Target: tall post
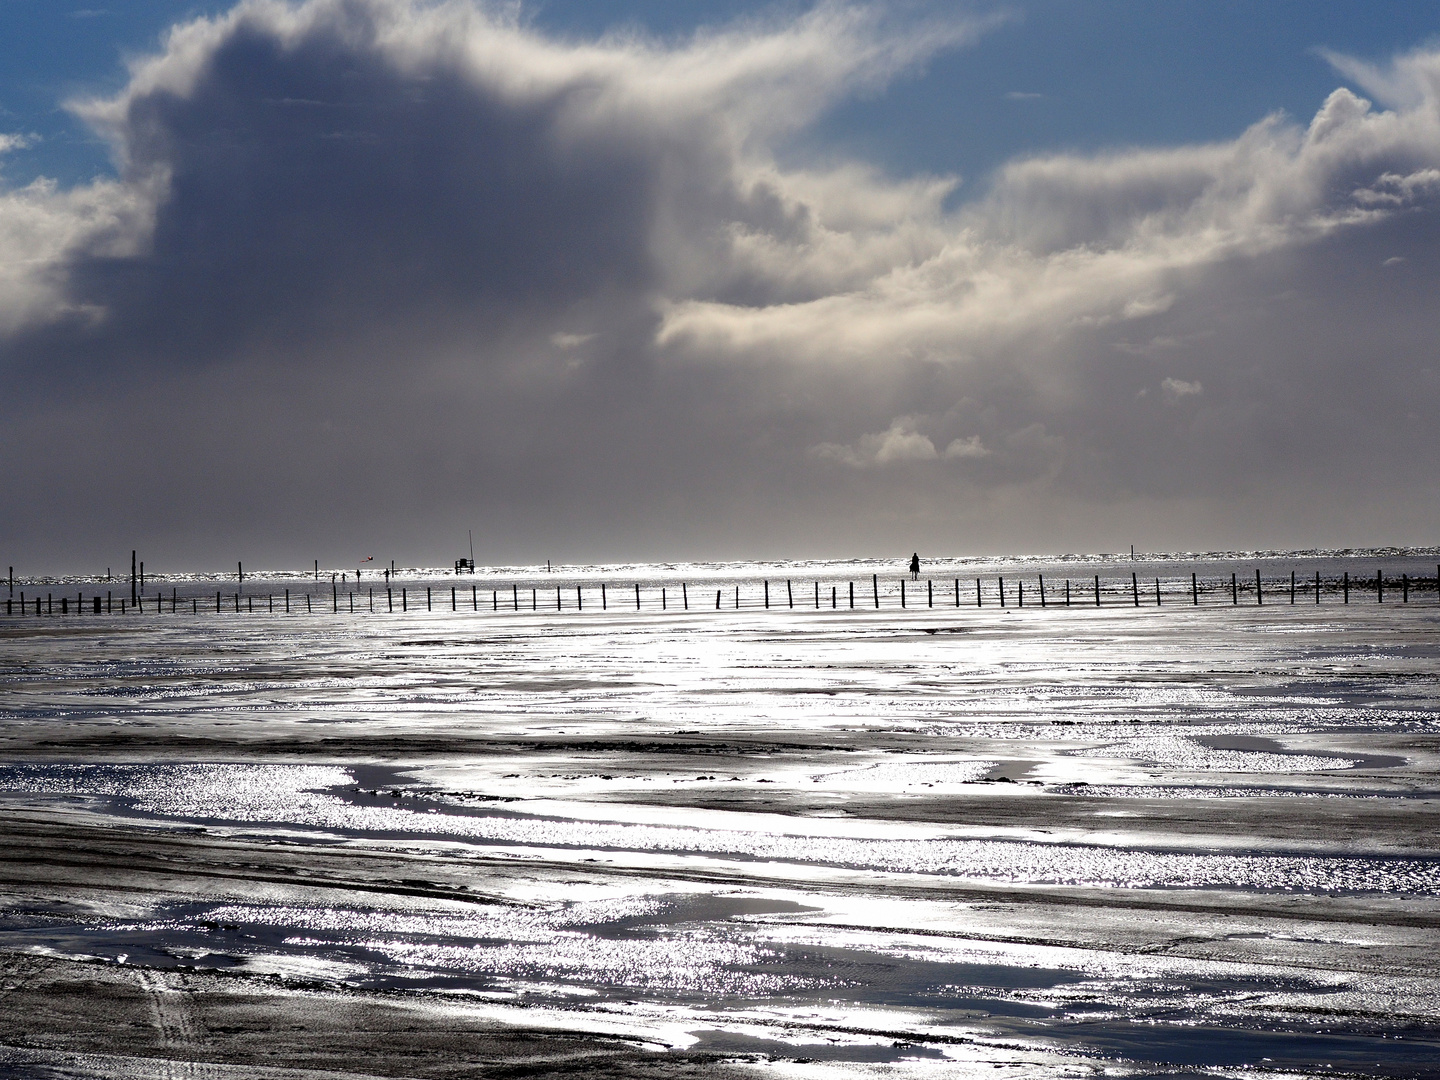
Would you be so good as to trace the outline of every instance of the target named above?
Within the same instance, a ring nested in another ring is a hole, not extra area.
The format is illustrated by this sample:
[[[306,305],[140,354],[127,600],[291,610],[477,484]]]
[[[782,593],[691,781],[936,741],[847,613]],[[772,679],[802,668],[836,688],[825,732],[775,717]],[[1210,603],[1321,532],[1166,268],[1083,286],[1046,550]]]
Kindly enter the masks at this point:
[[[1065,582],[1065,606],[1068,608],[1071,604],[1070,580],[1067,578]]]
[[[1139,607],[1138,592],[1138,577],[1136,573],[1132,571],[1132,590],[1134,606]]]
[[[608,610],[608,605],[606,587],[606,585],[603,581],[601,585],[602,605],[602,611]]]
[[[957,577],[954,581],[954,606],[959,609],[960,606],[959,580]]]
[[[314,562],[314,577],[317,582],[318,580],[318,558]],[[393,560],[392,562],[392,574],[393,572]]]
[[[238,561],[237,562],[237,581],[243,590],[243,563]]]
[[[1238,587],[1237,576],[1235,572],[1232,572],[1232,606],[1238,605]]]
[[[983,605],[982,588],[981,580],[978,576],[976,579],[976,596],[977,608],[982,607]]]
[[[1408,574],[1402,574],[1402,603],[1408,603]]]
[[[682,581],[682,604],[683,610],[688,611],[688,584]]]
[[[902,609],[906,607],[906,584],[904,578],[900,578],[900,605]]]
[[[1198,606],[1198,582],[1196,573],[1192,572],[1192,606]]]
[[[872,577],[872,589],[874,601],[874,606],[877,610],[879,607],[878,590],[878,574],[874,574]]]
[[[852,611],[855,607],[854,592],[854,582],[852,581],[848,583],[849,589],[849,607]],[[1440,575],[1440,567],[1437,567],[1437,575]],[[1437,580],[1440,580],[1440,576],[1437,576]]]
[[[1038,575],[1040,600],[1042,608],[1046,608],[1046,596],[1043,575]]]
[[[1155,580],[1155,594],[1157,607],[1162,605],[1161,589],[1158,577]]]
[[[132,550],[132,561],[130,579],[130,601],[132,605],[135,603],[137,594],[137,563],[136,559],[137,555],[136,551]]]
[[[640,587],[637,581],[634,587],[635,591],[635,598],[636,610],[639,611],[641,607],[640,591]]]
[[[452,611],[457,611],[457,589],[453,585],[451,588]]]
[[[1257,597],[1257,606],[1263,605],[1263,596],[1260,569],[1257,567],[1255,571],[1255,578]]]
[[[933,580],[927,578],[927,607],[933,608]]]
[[[1377,603],[1383,603],[1383,571],[1377,571],[1376,581],[1377,593]]]
[[[1342,585],[1343,593],[1343,603],[1348,605],[1349,582],[1348,571],[1344,571]]]
[[[787,578],[786,582],[788,607],[792,609],[794,608],[793,594],[791,580]]]
[[[1002,609],[1006,606],[1003,577],[998,577],[998,584],[999,604]]]
[[[764,591],[764,607],[767,611],[770,606],[768,582],[768,578],[763,581]]]
[[[583,611],[583,599],[581,585],[577,583],[576,587],[577,601],[577,611]]]
[[[1094,602],[1097,607],[1101,606],[1100,583],[1099,575],[1097,574],[1094,578]]]
[[[1290,602],[1292,606],[1295,604],[1296,588],[1296,575],[1294,570],[1292,569],[1290,577]]]
[[[1314,592],[1315,596],[1315,604],[1320,605],[1320,599],[1321,583],[1319,570],[1317,570],[1315,574]]]

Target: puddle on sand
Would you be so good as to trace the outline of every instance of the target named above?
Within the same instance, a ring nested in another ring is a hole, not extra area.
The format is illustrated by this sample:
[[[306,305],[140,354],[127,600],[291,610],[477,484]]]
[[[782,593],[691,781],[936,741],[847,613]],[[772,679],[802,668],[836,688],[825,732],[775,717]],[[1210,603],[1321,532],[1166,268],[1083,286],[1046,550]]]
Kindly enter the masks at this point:
[[[514,808],[492,812],[435,799],[385,800],[358,793],[348,770],[331,765],[195,764],[189,765],[21,765],[0,767],[0,798],[77,801],[106,806],[111,813],[205,826],[239,826],[248,830],[313,830],[319,838],[373,839],[395,844],[437,839],[480,846],[544,851],[549,858],[610,857],[727,860],[734,872],[775,874],[772,864],[939,876],[974,882],[1121,888],[1216,888],[1327,893],[1378,893],[1440,896],[1440,859],[1419,857],[1204,853],[1145,848],[948,837],[940,827],[931,839],[909,839],[901,826],[892,828],[901,838],[863,837],[817,833],[814,818],[801,836],[750,827],[716,829],[697,824],[726,815],[709,811],[693,825],[654,825],[526,815]],[[784,830],[784,818],[769,827]]]

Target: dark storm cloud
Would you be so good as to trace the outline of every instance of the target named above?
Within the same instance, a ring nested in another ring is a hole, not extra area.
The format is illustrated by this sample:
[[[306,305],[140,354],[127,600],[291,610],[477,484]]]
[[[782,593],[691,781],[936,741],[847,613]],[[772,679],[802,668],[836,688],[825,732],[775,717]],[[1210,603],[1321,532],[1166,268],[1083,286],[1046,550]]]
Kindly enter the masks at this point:
[[[265,559],[383,547],[437,560],[474,523],[493,558],[848,551],[911,535],[944,548],[1097,546],[1118,524],[1167,520],[1162,544],[1297,542],[1308,528],[1344,541],[1346,499],[1288,499],[1383,469],[1380,524],[1395,531],[1434,524],[1404,498],[1435,446],[1434,425],[1412,421],[1440,396],[1432,341],[1440,135],[1435,56],[1404,57],[1384,73],[1358,69],[1390,111],[1338,90],[1305,129],[1269,118],[1230,143],[1014,162],[958,211],[945,208],[957,184],[946,177],[888,178],[860,164],[781,167],[776,151],[831,103],[975,35],[978,23],[894,24],[874,10],[824,6],[790,23],[748,24],[668,45],[632,38],[561,44],[471,4],[318,0],[296,7],[260,1],[177,29],[117,98],[78,107],[115,148],[120,178],[64,191],[43,183],[0,192],[0,343],[12,409],[2,440],[6,500],[37,511],[8,519],[12,548],[80,557],[131,536],[201,564],[241,548]]]

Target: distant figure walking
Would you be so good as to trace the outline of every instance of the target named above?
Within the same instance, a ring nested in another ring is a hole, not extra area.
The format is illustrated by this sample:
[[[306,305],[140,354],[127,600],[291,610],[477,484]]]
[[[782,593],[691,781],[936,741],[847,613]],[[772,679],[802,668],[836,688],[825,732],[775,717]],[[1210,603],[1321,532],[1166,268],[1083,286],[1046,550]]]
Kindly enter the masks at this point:
[[[918,580],[920,572],[920,561],[918,553],[913,553],[909,564],[909,568],[912,580]]]

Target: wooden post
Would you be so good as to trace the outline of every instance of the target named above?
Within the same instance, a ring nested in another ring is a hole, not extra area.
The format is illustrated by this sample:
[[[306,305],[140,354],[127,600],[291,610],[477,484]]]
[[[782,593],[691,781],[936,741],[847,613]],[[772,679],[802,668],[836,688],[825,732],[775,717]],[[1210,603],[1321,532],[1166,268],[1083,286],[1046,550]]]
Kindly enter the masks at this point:
[[[838,590],[837,586],[832,585],[832,611],[838,608]]]
[[[1255,578],[1257,597],[1257,606],[1263,605],[1263,595],[1260,569],[1257,567],[1255,570]]]
[[[217,590],[216,597],[216,614],[220,613],[221,609],[221,593]],[[122,603],[122,614],[123,612],[123,601]]]
[[[606,591],[606,586],[603,581],[601,586],[602,600],[602,611],[608,610],[608,605]]]
[[[234,607],[235,613],[240,613],[240,608],[239,603],[240,595],[238,592],[233,595]]]
[[[954,585],[954,606],[959,609],[960,605],[959,578],[955,578],[953,583]]]
[[[1321,583],[1318,569],[1315,574],[1315,584],[1314,588],[1315,598],[1315,604],[1319,606],[1320,602]]]
[[[879,607],[878,590],[878,575],[872,575],[872,591],[874,602],[874,606],[877,610]]]
[[[457,610],[457,590],[455,586],[451,587],[452,612]],[[352,609],[353,607],[353,599],[352,601]]]
[[[1043,575],[1038,575],[1038,583],[1041,605],[1043,609],[1047,606]]]
[[[903,610],[906,606],[906,585],[904,577],[900,578],[900,605]]]
[[[1134,606],[1139,607],[1138,592],[1138,578],[1136,573],[1132,571],[1132,590]]]
[[[1023,608],[1024,604],[1023,593],[1023,578],[1017,582],[1017,606]]]
[[[814,583],[814,605],[816,610],[820,610],[820,586],[817,579]]]
[[[273,594],[267,595],[268,607],[268,613],[273,613]],[[173,597],[172,600],[172,613],[174,609],[173,606]],[[352,611],[353,609],[353,596],[352,598]]]
[[[688,584],[682,581],[682,609],[688,612]]]
[[[739,610],[740,604],[739,588],[736,584],[734,591],[734,605],[736,610]]]
[[[132,549],[132,562],[130,580],[131,591],[130,599],[130,603],[133,607],[137,598],[137,552]]]
[[[1408,603],[1408,573],[1402,573],[1402,603]]]
[[[426,589],[426,600],[427,606],[426,608],[427,612],[432,611],[432,604],[431,587],[427,586]]]
[[[666,587],[662,586],[662,611],[668,610],[668,600]]]
[[[338,613],[338,587],[332,578],[332,613]],[[429,591],[427,587],[427,610],[429,605]]]
[[[1377,603],[1383,603],[1383,571],[1377,571],[1376,581],[1377,593]]]
[[[314,562],[314,577],[317,582],[318,580],[318,558]],[[393,559],[392,561],[392,574],[393,572]],[[307,604],[309,594],[307,592]]]
[[[393,613],[393,592],[392,587],[386,586],[387,612]]]
[[[561,587],[557,584],[556,589],[557,612],[562,611],[563,609],[562,604]]]
[[[1290,603],[1293,607],[1295,603],[1296,589],[1296,575],[1294,570],[1292,569],[1290,577]]]
[[[1232,572],[1232,606],[1238,605],[1238,587],[1237,576],[1235,572]]]
[[[311,613],[312,610],[311,605],[311,596],[307,591],[306,596],[306,601],[307,613]]]
[[[1067,577],[1065,584],[1065,606],[1068,608],[1071,604],[1070,581]]]
[[[243,563],[238,561],[237,562],[237,582],[243,589]]]
[[[1100,581],[1098,573],[1094,578],[1094,598],[1095,606],[1101,606],[1100,587]]]
[[[933,580],[927,578],[927,608],[933,608]]]
[[[716,602],[715,604],[716,610],[720,610],[721,606],[721,590],[717,589],[716,596]]]
[[[408,588],[402,586],[402,612],[408,612]],[[307,592],[307,607],[308,605],[309,594]]]
[[[370,614],[374,612],[374,591],[373,586],[368,589],[368,605]]]
[[[637,581],[634,587],[635,593],[635,598],[636,610],[639,611],[641,607],[640,594],[640,587]]]
[[[576,588],[577,598],[577,611],[583,611],[583,599],[581,587],[577,582]]]
[[[472,611],[478,611],[478,586],[472,583]],[[373,594],[373,588],[372,590],[372,596]]]
[[[794,605],[793,597],[792,584],[790,579],[786,579],[786,583],[788,608],[793,609]]]
[[[1157,607],[1162,606],[1161,588],[1158,576],[1155,580],[1155,589],[1156,603]]]
[[[977,577],[976,580],[976,598],[977,608],[982,607],[983,606],[981,578]]]
[[[850,581],[848,584],[849,596],[849,609],[853,610],[855,606],[854,593],[854,582]],[[1440,574],[1440,567],[1437,567],[1437,574]]]
[[[1343,582],[1342,586],[1343,590],[1343,603],[1348,605],[1349,582],[1348,575],[1348,571],[1345,571],[1343,575]]]
[[[999,604],[1002,609],[1006,606],[1003,577],[998,577],[998,586]]]
[[[538,612],[538,593],[536,587],[532,587],[532,612]]]
[[[1192,571],[1192,606],[1198,606],[1198,582],[1196,573]]]
[[[348,591],[349,613],[354,614],[354,591]]]
[[[764,607],[767,611],[770,606],[769,596],[768,579],[763,581],[764,591]]]
[[[253,613],[253,594],[246,594],[247,608],[247,613]],[[157,602],[157,611],[161,610],[159,605]]]
[[[518,612],[518,583],[512,583],[512,610]]]

